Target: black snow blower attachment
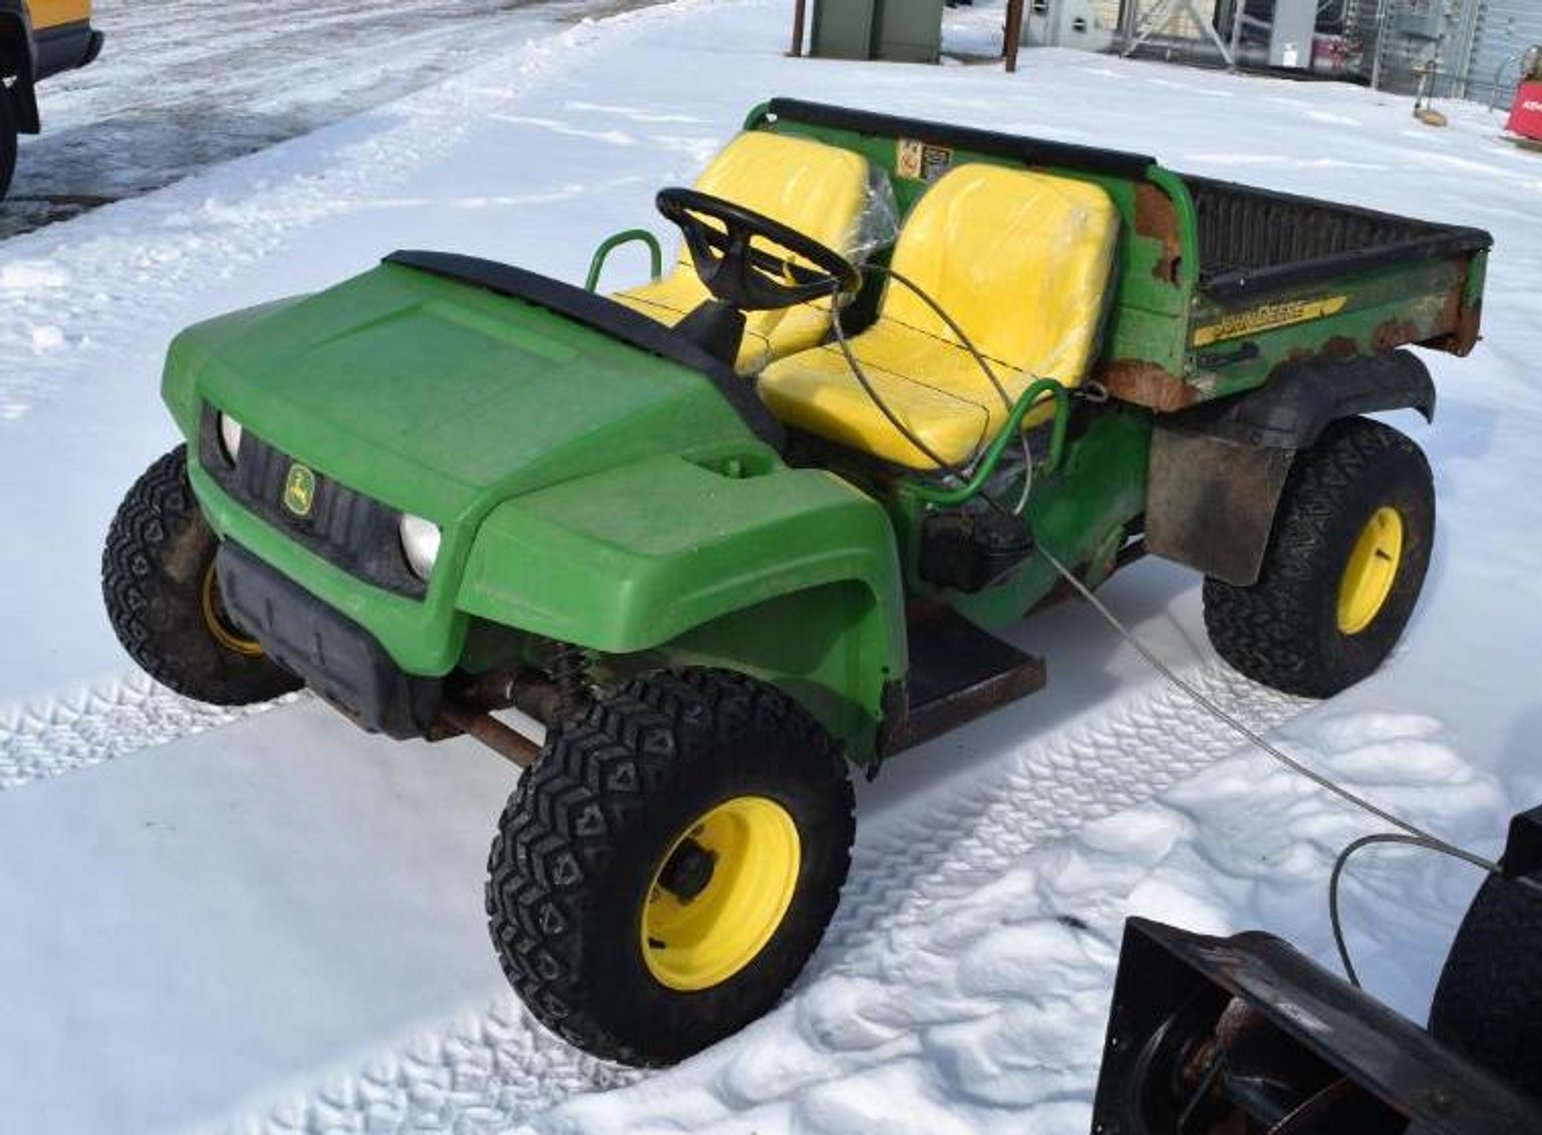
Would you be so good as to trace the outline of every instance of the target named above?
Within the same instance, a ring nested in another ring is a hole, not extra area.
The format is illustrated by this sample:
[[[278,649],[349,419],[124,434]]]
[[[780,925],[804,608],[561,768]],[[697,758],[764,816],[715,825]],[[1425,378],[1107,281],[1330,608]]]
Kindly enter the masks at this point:
[[[1284,941],[1260,931],[1214,939],[1134,917],[1126,927],[1091,1130],[1099,1135],[1542,1135],[1542,811],[1541,806],[1513,818],[1503,859],[1474,898],[1443,967],[1427,1032],[1305,957]],[[1364,839],[1346,849],[1337,870]]]
[[[1092,1126],[1093,1135],[1533,1135],[1542,1132],[1542,1107],[1368,995],[1328,972],[1276,937],[1256,931],[1221,939],[1196,935],[1156,922],[1131,918],[1126,927]]]

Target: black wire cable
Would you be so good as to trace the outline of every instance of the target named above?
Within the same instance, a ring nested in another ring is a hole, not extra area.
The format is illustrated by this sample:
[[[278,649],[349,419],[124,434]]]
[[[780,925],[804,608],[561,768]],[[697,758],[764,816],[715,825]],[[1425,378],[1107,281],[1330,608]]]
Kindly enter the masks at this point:
[[[968,482],[977,454],[963,466],[947,461],[938,454],[898,417],[876,390],[852,349],[841,319],[842,294],[838,293],[831,298],[832,326],[837,343],[852,373],[869,399],[901,436],[939,469],[963,483]],[[938,301],[908,277],[888,267],[869,265],[863,270],[891,277],[912,292],[942,319],[979,366],[1000,398],[1009,415],[1014,407],[1013,401],[992,367],[970,337]],[[1025,432],[1022,437],[1025,484],[1017,507],[1009,509],[983,490],[979,496],[996,511],[1011,517],[1020,516],[1027,502],[1033,474],[1033,455]]]
[[[976,346],[970,337],[937,300],[911,279],[889,267],[874,264],[864,270],[888,276],[905,287],[919,298],[940,317],[978,364],[1002,401],[1008,412],[1012,410],[1014,402],[981,351]]]
[[[952,475],[962,482],[967,482],[968,476],[964,469],[946,460],[938,454],[897,416],[873,387],[869,378],[853,352],[841,321],[840,307],[839,303],[832,303],[832,326],[839,346],[854,376],[868,397],[900,435],[938,468]]]
[[[1497,864],[1442,840],[1402,833],[1375,833],[1355,839],[1339,853],[1333,866],[1329,881],[1329,913],[1335,944],[1347,979],[1356,989],[1362,987],[1348,950],[1340,913],[1340,893],[1341,877],[1350,859],[1359,851],[1368,846],[1391,844],[1411,846],[1437,852],[1479,868],[1487,873],[1503,877],[1502,868]],[[1523,876],[1510,881],[1542,894],[1542,884],[1533,878]]]

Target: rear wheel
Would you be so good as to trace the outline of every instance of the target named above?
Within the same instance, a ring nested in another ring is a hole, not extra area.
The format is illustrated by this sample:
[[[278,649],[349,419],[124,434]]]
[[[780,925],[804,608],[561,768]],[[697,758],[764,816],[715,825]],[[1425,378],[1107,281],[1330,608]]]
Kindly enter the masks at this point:
[[[531,1012],[557,1034],[596,1056],[640,1066],[679,1061],[743,1027],[773,1006],[813,953],[835,908],[846,875],[853,832],[852,796],[843,758],[834,742],[804,710],[776,689],[738,674],[689,669],[632,681],[617,694],[550,730],[545,752],[514,792],[492,847],[486,896],[491,932],[505,972]]]
[[[214,565],[219,541],[205,519],[187,478],[186,446],[180,446],[153,464],[129,490],[108,531],[102,566],[104,599],[113,629],[130,656],[154,678],[182,695],[212,704],[239,705],[265,701],[299,688],[301,681],[266,657],[260,645],[231,621],[221,599]]]
[[[1464,918],[1445,963],[1432,1004],[1429,1031],[1520,1089],[1542,1098],[1542,895],[1517,881],[1491,877],[1484,882]]]
[[[1208,635],[1217,652],[1242,674],[1286,693],[1325,698],[1365,678],[1382,664],[1400,638],[1421,591],[1430,556],[1435,514],[1432,474],[1420,449],[1403,434],[1378,422],[1353,417],[1329,425],[1315,446],[1298,454],[1283,493],[1258,581],[1244,588],[1209,577],[1204,585],[1204,614]]]

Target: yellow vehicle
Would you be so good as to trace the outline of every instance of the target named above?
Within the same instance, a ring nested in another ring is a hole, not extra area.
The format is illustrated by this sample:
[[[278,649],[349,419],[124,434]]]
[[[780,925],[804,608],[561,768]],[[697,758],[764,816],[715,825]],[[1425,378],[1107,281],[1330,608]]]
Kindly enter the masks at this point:
[[[99,54],[104,35],[91,27],[91,0],[0,0],[0,137],[0,197],[8,189],[16,163],[18,134],[40,132],[41,122],[35,92],[35,83],[57,73],[89,65]]]

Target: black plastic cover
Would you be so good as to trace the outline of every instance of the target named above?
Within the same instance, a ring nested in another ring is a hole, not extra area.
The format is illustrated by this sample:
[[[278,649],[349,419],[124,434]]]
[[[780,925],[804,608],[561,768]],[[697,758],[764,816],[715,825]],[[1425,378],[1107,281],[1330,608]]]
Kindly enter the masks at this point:
[[[410,570],[400,539],[400,511],[314,471],[316,490],[313,508],[308,516],[298,517],[281,505],[286,479],[295,463],[292,458],[249,431],[243,433],[238,463],[226,459],[218,435],[218,411],[205,403],[200,426],[200,462],[204,470],[237,502],[312,552],[370,584],[408,598],[421,599],[426,593],[426,583]]]
[[[1436,388],[1425,364],[1408,350],[1345,358],[1313,358],[1277,368],[1265,386],[1245,394],[1217,400],[1164,419],[1166,425],[1246,445],[1295,450],[1311,447],[1330,422],[1354,415],[1412,407],[1432,422],[1436,406]]]
[[[234,621],[260,642],[265,652],[277,663],[304,680],[307,686],[365,729],[401,739],[423,736],[437,717],[442,695],[442,680],[405,674],[371,633],[235,543],[225,541],[216,560],[221,598]]]
[[[1259,297],[1274,292],[1340,279],[1350,273],[1442,257],[1461,257],[1493,246],[1493,237],[1485,230],[1441,224],[1250,186],[1183,174],[1197,214],[1202,291],[1221,303],[1256,302]]]
[[[775,98],[768,103],[767,112],[779,118],[814,126],[848,130],[865,135],[899,139],[903,137],[1021,162],[1025,165],[1079,170],[1140,179],[1156,161],[1152,156],[1059,142],[786,98]]]

